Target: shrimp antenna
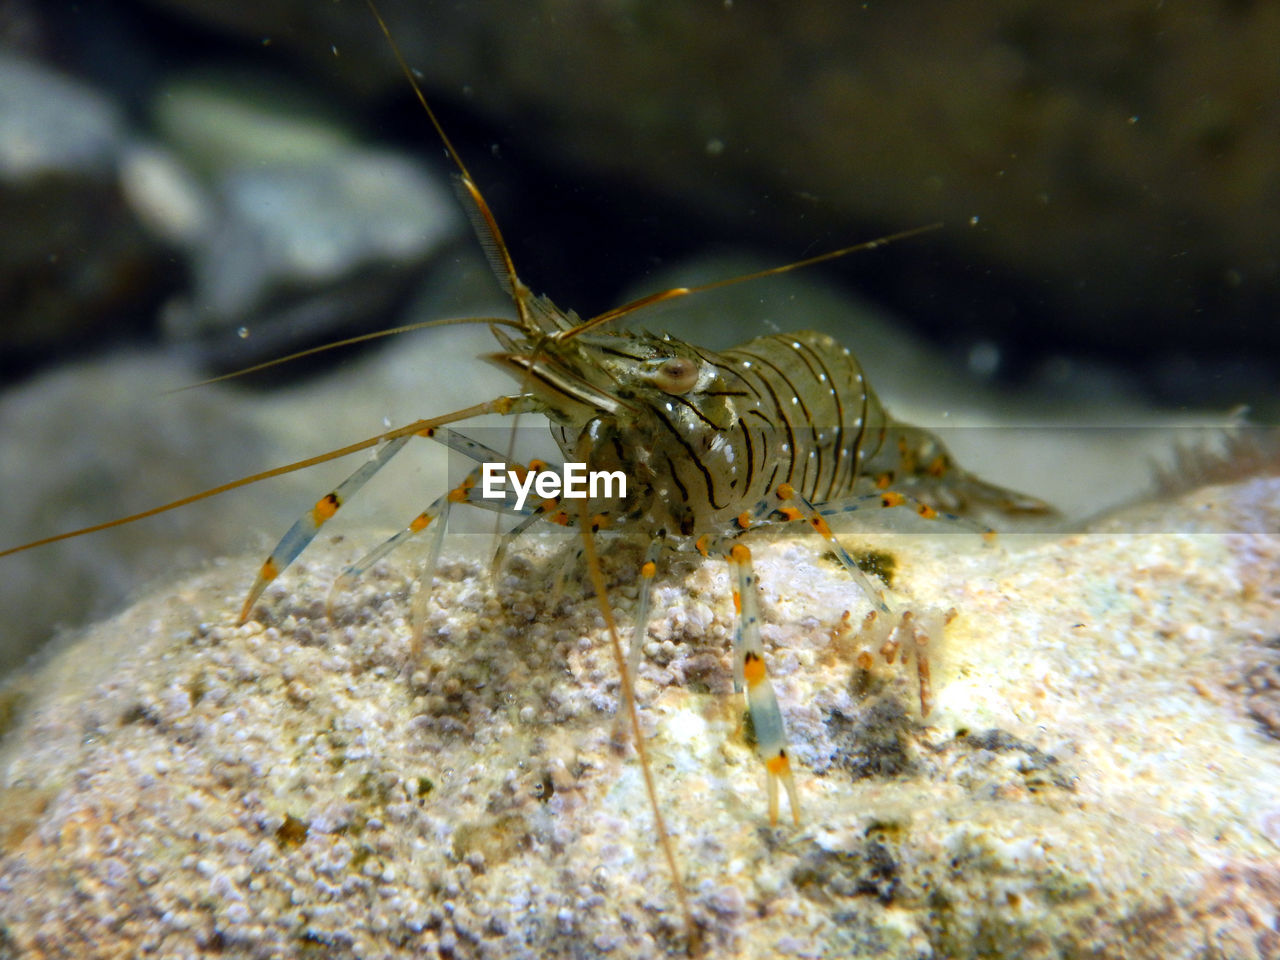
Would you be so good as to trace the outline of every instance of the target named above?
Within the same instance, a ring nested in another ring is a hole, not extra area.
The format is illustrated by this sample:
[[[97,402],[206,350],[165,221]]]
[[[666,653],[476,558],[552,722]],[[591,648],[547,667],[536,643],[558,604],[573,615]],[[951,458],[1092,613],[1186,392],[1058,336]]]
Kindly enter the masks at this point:
[[[870,251],[897,241],[941,229],[945,224],[937,222],[902,231],[823,253],[815,256],[754,272],[689,287],[676,287],[646,295],[597,315],[568,330],[558,332],[552,335],[555,339],[564,340],[572,338],[653,305],[692,295],[789,272],[846,256],[858,252]]]
[[[507,246],[494,216],[466,165],[439,121],[387,24],[373,0],[366,0],[400,68],[458,171],[458,189],[486,255],[504,288],[515,303],[520,322],[527,330],[531,324],[527,302],[529,291],[519,279]]]
[[[519,327],[517,323],[507,318],[491,317],[449,318],[418,322],[389,328],[322,344],[220,375],[160,392],[162,396],[181,392],[245,376],[311,356],[344,347],[432,327],[455,325],[478,324]]]

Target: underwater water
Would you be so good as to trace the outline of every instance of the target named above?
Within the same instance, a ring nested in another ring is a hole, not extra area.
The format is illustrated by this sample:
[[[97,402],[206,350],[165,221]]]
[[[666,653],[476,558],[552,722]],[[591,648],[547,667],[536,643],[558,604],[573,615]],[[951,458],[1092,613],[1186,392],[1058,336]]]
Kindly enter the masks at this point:
[[[1173,454],[1221,444],[1216,424],[1274,424],[1275,134],[1266,12],[1218,9],[995,13],[799,7],[784,17],[741,5],[628,8],[408,9],[383,11],[499,223],[523,281],[584,318],[656,289],[716,281],[939,220],[942,229],[808,271],[713,292],[635,315],[633,323],[718,350],[767,332],[820,328],[853,349],[891,412],[941,432],[965,467],[1062,507],[1066,534],[980,544],[971,531],[872,533],[865,541],[899,559],[893,590],[913,609],[959,612],[937,646],[934,711],[921,718],[912,673],[881,662],[859,687],[856,628],[870,606],[810,537],[759,547],[765,646],[793,743],[805,821],[773,831],[732,683],[730,586],[723,565],[690,555],[661,576],[637,691],[693,914],[712,952],[734,955],[1191,955],[1193,942],[1239,957],[1275,950],[1277,877],[1275,491],[1267,436],[1234,458]],[[267,595],[264,633],[230,626],[261,557],[296,516],[354,467],[333,463],[121,528],[3,558],[0,663],[14,669],[56,632],[128,610],[102,632],[48,651],[45,673],[16,673],[5,692],[0,955],[107,955],[127,944],[260,955],[325,947],[339,955],[651,955],[680,949],[684,934],[633,756],[614,747],[618,681],[580,576],[552,603],[553,572],[573,547],[539,547],[491,584],[485,534],[449,536],[429,618],[434,645],[411,654],[413,550],[359,584],[335,619],[324,614],[333,575],[448,488],[448,458],[425,441],[360,496]],[[50,14],[29,11],[4,42],[5,311],[0,422],[1,549],[142,509],[511,390],[511,381],[477,358],[497,348],[485,327],[435,329],[181,393],[165,391],[329,340],[426,318],[512,315],[447,185],[452,169],[363,4],[261,5],[232,13],[177,3]],[[71,883],[89,888],[79,945],[44,939],[21,891],[39,890],[56,912]],[[1080,532],[1086,517],[1137,499],[1153,483],[1149,456],[1171,465],[1181,502]],[[636,556],[619,553],[610,602],[624,621],[634,612]]]

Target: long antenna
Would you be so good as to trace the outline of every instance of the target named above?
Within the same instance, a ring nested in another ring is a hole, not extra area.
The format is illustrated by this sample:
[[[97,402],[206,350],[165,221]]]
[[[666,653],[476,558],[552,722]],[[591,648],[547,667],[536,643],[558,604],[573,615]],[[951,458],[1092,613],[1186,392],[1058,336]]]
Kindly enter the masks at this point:
[[[569,339],[652,305],[745,282],[782,274],[859,252],[870,251],[893,242],[940,229],[945,225],[940,221],[931,224],[902,231],[771,268],[689,287],[676,287],[646,295],[621,306],[613,308],[586,320],[574,328],[552,334],[553,338],[560,340]]]
[[[333,450],[228,482],[156,507],[113,520],[46,537],[20,545],[0,550],[0,558],[45,545],[124,525],[166,512],[252,484],[353,454],[401,437],[417,434],[425,436],[440,426],[490,413],[503,413],[510,409],[519,401],[519,397],[503,397],[434,418],[417,420],[409,424]]]
[[[515,303],[520,321],[528,330],[530,323],[526,301],[528,292],[519,279],[497,221],[476,184],[469,170],[436,116],[382,15],[372,0],[365,0],[384,35],[397,62],[459,173],[460,188],[483,247],[500,276],[500,280]]]
[[[473,318],[449,318],[417,322],[366,333],[322,344],[223,374],[164,391],[161,395],[178,393],[242,377],[311,356],[352,345],[429,328],[454,325],[479,324],[519,327],[517,323],[507,318],[493,317],[477,317]]]

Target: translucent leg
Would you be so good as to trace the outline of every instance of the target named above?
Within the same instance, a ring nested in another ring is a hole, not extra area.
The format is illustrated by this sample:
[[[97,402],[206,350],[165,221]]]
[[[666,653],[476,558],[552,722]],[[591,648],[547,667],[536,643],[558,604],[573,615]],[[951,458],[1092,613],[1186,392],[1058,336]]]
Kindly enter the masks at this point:
[[[777,825],[779,805],[778,783],[782,783],[787,793],[794,823],[798,826],[800,819],[799,799],[787,752],[787,741],[784,722],[767,672],[759,630],[759,619],[755,576],[749,548],[741,544],[735,544],[725,553],[735,585],[733,595],[738,618],[735,634],[735,677],[745,688],[746,700],[756,739],[757,751],[766,768],[769,816],[771,825]]]
[[[651,542],[640,570],[641,575],[638,590],[638,604],[632,639],[628,657],[629,672],[632,678],[636,677],[647,631],[648,620],[651,607],[653,581],[656,575],[656,561],[664,546],[664,537],[660,534]]]
[[[346,567],[335,581],[330,591],[330,605],[334,594],[349,587],[355,580],[380,560],[408,540],[425,530],[431,530],[421,576],[424,584],[429,584],[443,544],[443,537],[455,492],[451,492],[438,499],[407,526],[385,541],[354,563]]]
[[[408,435],[394,438],[381,447],[374,458],[364,464],[296,521],[273,550],[260,569],[257,577],[245,600],[237,622],[242,624],[246,622],[254,604],[268,585],[289,566],[315,537],[321,528],[340,508],[352,496],[397,453],[402,449],[409,439]]]

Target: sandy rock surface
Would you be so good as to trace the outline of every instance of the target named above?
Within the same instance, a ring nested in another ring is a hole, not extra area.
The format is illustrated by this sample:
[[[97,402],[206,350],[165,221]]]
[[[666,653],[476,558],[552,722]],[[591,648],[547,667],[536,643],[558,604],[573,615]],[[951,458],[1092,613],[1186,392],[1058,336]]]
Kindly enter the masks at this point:
[[[918,610],[956,608],[959,616],[934,644],[935,710],[921,720],[909,670],[878,665],[865,677],[854,668],[859,639],[841,620],[860,621],[867,603],[810,539],[756,540],[767,656],[789,728],[805,814],[801,826],[767,827],[760,767],[743,737],[741,701],[731,693],[728,577],[718,562],[677,563],[659,582],[638,688],[659,786],[694,915],[710,955],[944,957],[1271,957],[1280,954],[1280,727],[1276,722],[1280,692],[1280,544],[1275,531],[1280,490],[1270,479],[1201,490],[1072,538],[1004,538],[991,548],[958,534],[849,536],[849,544],[893,554],[895,593]],[[425,611],[425,644],[412,652],[412,558],[388,561],[350,591],[328,595],[335,573],[374,533],[320,546],[270,590],[250,625],[229,627],[255,562],[229,560],[138,603],[6,688],[7,734],[0,757],[0,953],[17,957],[106,957],[152,950],[164,955],[393,957],[654,956],[679,953],[682,932],[633,755],[614,746],[617,680],[594,603],[571,585],[558,601],[550,588],[570,543],[533,541],[491,585],[482,556],[445,560]],[[625,626],[634,608],[633,550],[609,548],[612,604]]]

